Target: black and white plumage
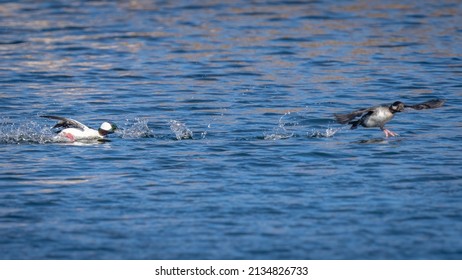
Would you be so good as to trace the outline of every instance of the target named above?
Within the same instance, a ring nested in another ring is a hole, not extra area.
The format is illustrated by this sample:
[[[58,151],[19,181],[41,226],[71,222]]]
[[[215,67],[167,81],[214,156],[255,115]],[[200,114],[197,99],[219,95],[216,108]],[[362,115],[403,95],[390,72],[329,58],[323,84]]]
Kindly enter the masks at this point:
[[[68,139],[73,142],[80,140],[99,140],[105,138],[109,134],[113,133],[117,128],[114,124],[107,122],[103,122],[98,130],[93,129],[75,120],[68,118],[56,116],[48,115],[42,115],[41,117],[58,120],[57,124],[52,127],[55,128],[64,128],[58,132],[58,137],[63,137]]]
[[[341,124],[352,124],[351,129],[356,129],[359,125],[367,128],[372,127],[379,127],[384,132],[386,137],[391,136],[397,136],[397,134],[385,128],[385,124],[391,120],[396,112],[403,112],[406,108],[410,108],[416,110],[431,109],[440,107],[444,104],[445,100],[438,99],[434,99],[426,102],[413,105],[406,105],[399,101],[397,101],[390,105],[384,105],[361,109],[352,112],[347,114],[334,114],[337,122]]]

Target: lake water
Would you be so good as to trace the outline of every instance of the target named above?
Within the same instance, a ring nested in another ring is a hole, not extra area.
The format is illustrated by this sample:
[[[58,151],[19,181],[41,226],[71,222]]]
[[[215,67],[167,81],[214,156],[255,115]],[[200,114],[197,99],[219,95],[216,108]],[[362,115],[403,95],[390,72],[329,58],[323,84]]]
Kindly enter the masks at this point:
[[[462,3],[458,1],[101,1],[1,1],[0,13],[0,259],[462,259]],[[446,104],[439,109],[400,113],[386,126],[400,135],[386,139],[378,128],[353,130],[335,123],[333,114],[396,101],[413,104],[436,98],[446,99]],[[54,115],[69,117],[96,128],[105,120],[115,122],[120,129],[104,143],[54,143],[53,121],[39,116]]]

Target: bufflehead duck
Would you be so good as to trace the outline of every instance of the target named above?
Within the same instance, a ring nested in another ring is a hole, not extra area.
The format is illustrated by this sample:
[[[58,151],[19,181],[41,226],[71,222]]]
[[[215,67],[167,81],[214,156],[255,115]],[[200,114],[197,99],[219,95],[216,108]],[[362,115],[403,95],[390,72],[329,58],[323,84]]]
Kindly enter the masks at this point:
[[[109,134],[113,133],[117,128],[117,126],[108,122],[103,122],[98,130],[92,129],[81,123],[75,120],[67,118],[57,116],[45,115],[41,116],[41,117],[53,119],[58,120],[58,123],[52,128],[65,128],[57,132],[59,137],[64,137],[68,139],[73,142],[80,140],[100,140],[105,138]]]
[[[431,109],[440,107],[444,104],[445,100],[438,99],[434,99],[426,102],[414,105],[406,105],[398,100],[392,104],[388,106],[387,105],[377,106],[369,108],[357,110],[348,114],[334,114],[337,122],[341,124],[352,124],[351,129],[356,129],[360,125],[367,128],[372,127],[378,127],[384,132],[386,137],[391,136],[396,136],[399,135],[385,128],[384,125],[393,118],[395,113],[399,112],[403,112],[405,108],[409,108],[417,110],[427,109]],[[354,119],[358,117],[361,117],[355,121]]]

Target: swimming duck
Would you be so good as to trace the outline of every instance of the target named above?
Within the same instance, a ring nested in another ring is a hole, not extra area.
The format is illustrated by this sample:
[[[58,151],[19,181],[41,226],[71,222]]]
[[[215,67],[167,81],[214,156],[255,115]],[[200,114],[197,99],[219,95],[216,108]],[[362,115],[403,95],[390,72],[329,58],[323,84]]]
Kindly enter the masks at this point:
[[[113,133],[117,128],[117,126],[111,123],[107,122],[103,122],[98,130],[92,129],[85,125],[73,119],[56,116],[46,115],[42,115],[41,117],[53,119],[58,120],[58,123],[52,128],[65,128],[57,132],[58,136],[66,138],[73,142],[80,140],[100,140],[105,138],[109,134]]]
[[[405,105],[403,102],[397,101],[390,105],[384,105],[361,109],[352,112],[348,114],[334,114],[337,122],[341,124],[352,124],[351,129],[356,129],[360,125],[367,128],[372,127],[379,127],[384,132],[386,137],[399,135],[387,129],[383,126],[393,118],[395,113],[399,112],[403,112],[405,108],[411,108],[415,110],[430,109],[441,107],[444,104],[445,100],[438,99],[434,99],[426,102],[413,105]],[[355,121],[357,117],[361,117]]]

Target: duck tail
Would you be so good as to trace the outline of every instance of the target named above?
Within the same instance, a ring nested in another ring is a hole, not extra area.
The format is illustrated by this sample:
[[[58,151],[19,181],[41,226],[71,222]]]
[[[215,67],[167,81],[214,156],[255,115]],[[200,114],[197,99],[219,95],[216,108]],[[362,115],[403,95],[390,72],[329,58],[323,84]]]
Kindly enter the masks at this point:
[[[354,119],[355,116],[353,116],[350,114],[334,114],[336,121],[341,124],[346,124],[353,119]]]

